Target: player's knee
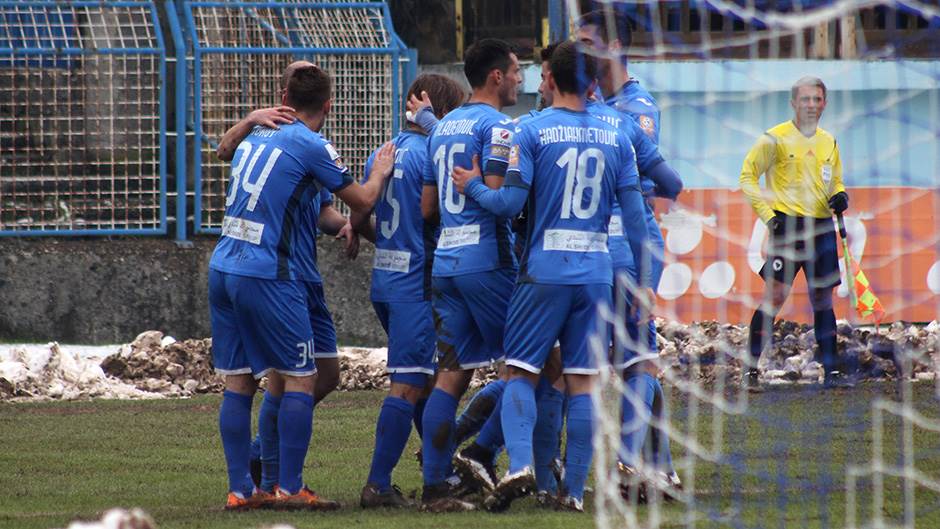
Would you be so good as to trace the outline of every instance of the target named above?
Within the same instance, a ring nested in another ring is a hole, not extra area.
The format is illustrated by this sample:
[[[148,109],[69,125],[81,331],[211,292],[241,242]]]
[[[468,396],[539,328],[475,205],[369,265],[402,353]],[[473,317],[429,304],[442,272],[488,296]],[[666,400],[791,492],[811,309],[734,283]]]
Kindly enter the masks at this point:
[[[340,373],[338,359],[334,358],[322,359],[317,361],[318,370],[314,393],[315,399],[319,402],[332,392],[338,387],[340,379]]]
[[[306,376],[292,376],[284,375],[284,392],[297,393],[304,393],[310,395],[314,395],[314,390],[318,376],[315,372],[314,374]]]
[[[400,398],[406,400],[414,405],[424,393],[428,380],[428,376],[421,373],[392,373],[390,376],[391,384],[389,394],[391,397]]]
[[[257,382],[251,374],[240,374],[238,375],[225,375],[225,389],[228,391],[244,395],[253,395],[257,388]]]
[[[595,377],[593,375],[573,374],[566,374],[564,377],[565,379],[568,395],[571,396],[590,393],[592,391],[593,383]]]
[[[464,394],[469,384],[471,378],[474,370],[458,370],[454,371],[439,371],[435,387],[444,391],[453,396],[458,398]]]

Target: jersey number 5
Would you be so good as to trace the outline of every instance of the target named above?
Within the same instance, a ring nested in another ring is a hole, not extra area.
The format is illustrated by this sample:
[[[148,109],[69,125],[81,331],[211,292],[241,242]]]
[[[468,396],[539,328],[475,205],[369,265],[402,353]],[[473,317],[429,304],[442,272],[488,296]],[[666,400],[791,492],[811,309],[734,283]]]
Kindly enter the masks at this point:
[[[605,168],[605,160],[603,152],[595,148],[588,148],[579,154],[577,149],[573,147],[566,150],[556,162],[557,167],[566,168],[566,173],[561,214],[561,219],[569,219],[573,215],[580,219],[588,219],[594,216],[598,209],[601,197],[600,189]],[[590,201],[587,207],[583,207],[584,194],[587,189],[590,189]],[[587,177],[589,161],[595,160],[593,176]]]
[[[390,239],[398,229],[400,222],[400,212],[401,208],[400,203],[394,196],[394,186],[396,179],[401,179],[403,176],[403,169],[396,167],[392,178],[388,179],[386,185],[385,200],[391,209],[392,215],[390,220],[382,220],[380,224],[380,229],[382,234],[386,239]]]
[[[465,205],[466,197],[462,194],[456,192],[451,176],[454,166],[454,158],[456,154],[465,152],[466,145],[462,143],[457,143],[450,146],[449,154],[447,154],[447,145],[441,145],[434,154],[433,160],[438,166],[439,198],[443,201],[445,209],[452,214],[460,214],[463,210]]]
[[[260,145],[252,152],[254,146],[247,142],[242,142],[238,147],[235,154],[236,158],[242,152],[241,156],[232,171],[231,184],[228,196],[226,198],[225,206],[229,207],[235,202],[240,182],[242,187],[250,196],[247,206],[247,211],[254,211],[263,188],[269,175],[282,152],[280,148],[274,148],[270,153],[256,181],[251,183],[249,178],[265,149],[266,145]]]

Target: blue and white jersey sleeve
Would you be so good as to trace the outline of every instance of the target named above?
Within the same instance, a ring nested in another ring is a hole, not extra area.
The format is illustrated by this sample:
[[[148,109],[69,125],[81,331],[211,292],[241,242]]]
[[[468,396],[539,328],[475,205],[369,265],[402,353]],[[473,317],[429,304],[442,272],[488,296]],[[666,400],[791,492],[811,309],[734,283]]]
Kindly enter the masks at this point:
[[[480,131],[483,139],[481,163],[481,168],[484,175],[490,175],[505,176],[509,161],[509,156],[514,134],[515,125],[510,118],[502,118],[502,113],[495,116],[486,116]]]
[[[307,165],[307,170],[312,174],[321,186],[335,193],[350,185],[353,181],[352,177],[338,152],[330,142],[319,136],[312,142],[309,155],[305,158]]]
[[[515,129],[515,134],[510,153],[506,178],[503,185],[522,187],[527,189],[531,187],[535,165],[534,152],[537,147],[537,142],[533,142],[532,127],[526,127],[524,123]]]

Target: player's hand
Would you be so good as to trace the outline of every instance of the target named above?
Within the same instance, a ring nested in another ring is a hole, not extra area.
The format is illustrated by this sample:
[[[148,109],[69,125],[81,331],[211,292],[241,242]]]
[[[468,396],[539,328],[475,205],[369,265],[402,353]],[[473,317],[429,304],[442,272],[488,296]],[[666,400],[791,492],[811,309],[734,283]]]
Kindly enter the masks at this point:
[[[355,260],[357,258],[360,246],[360,236],[353,228],[350,222],[347,220],[346,224],[341,228],[335,237],[338,240],[345,240],[344,249],[346,257],[351,260]]]
[[[464,193],[467,184],[474,178],[482,178],[482,173],[479,166],[479,159],[478,155],[474,155],[472,159],[472,165],[471,169],[466,169],[458,166],[454,168],[451,176],[456,188],[459,193]]]
[[[370,178],[378,178],[383,180],[390,175],[394,166],[396,149],[394,142],[386,142],[376,153],[373,162]]]
[[[269,108],[259,109],[251,112],[248,117],[252,124],[262,126],[273,129],[279,129],[279,125],[284,124],[291,124],[296,120],[294,108],[287,106],[278,106]]]
[[[841,191],[831,196],[828,202],[829,206],[836,214],[840,214],[844,212],[848,207],[848,196],[846,192]]]
[[[406,118],[413,123],[415,122],[415,117],[419,112],[425,108],[429,108],[433,111],[432,103],[426,91],[422,91],[420,100],[413,94],[411,94],[406,102]]]

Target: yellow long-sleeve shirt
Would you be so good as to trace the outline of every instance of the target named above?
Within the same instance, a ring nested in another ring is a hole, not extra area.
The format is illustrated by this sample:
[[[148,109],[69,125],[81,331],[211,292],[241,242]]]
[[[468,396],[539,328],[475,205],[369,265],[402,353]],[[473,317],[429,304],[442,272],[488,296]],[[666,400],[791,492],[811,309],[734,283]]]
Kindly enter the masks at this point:
[[[842,179],[842,167],[837,144],[833,136],[819,127],[813,137],[805,137],[791,120],[767,130],[758,140],[745,157],[740,177],[740,186],[755,211],[766,224],[774,215],[774,210],[793,216],[824,218],[832,216],[828,201],[833,194],[845,190]],[[760,188],[759,181],[761,174],[766,174],[766,189]]]

